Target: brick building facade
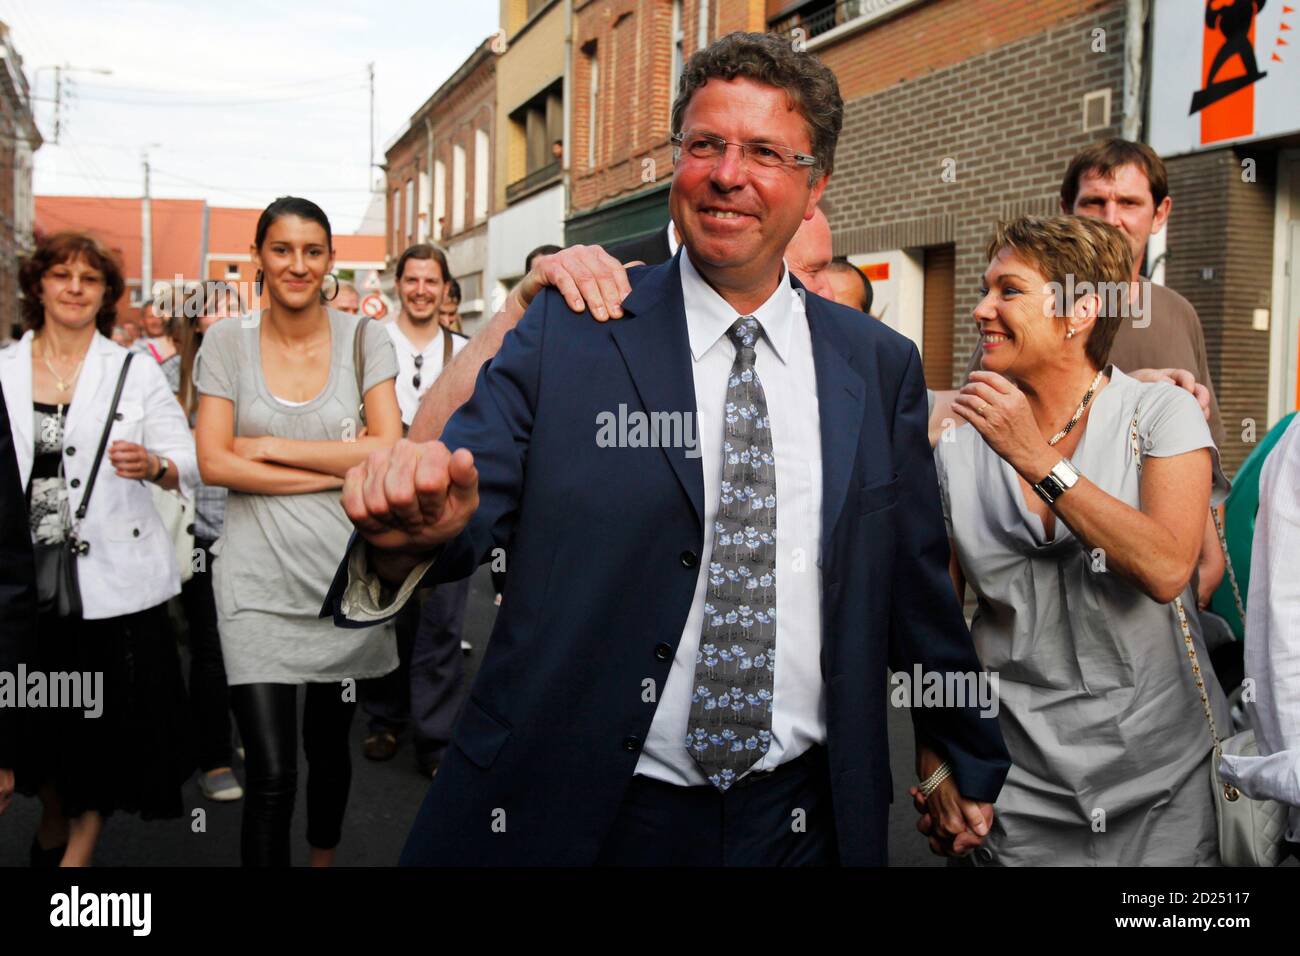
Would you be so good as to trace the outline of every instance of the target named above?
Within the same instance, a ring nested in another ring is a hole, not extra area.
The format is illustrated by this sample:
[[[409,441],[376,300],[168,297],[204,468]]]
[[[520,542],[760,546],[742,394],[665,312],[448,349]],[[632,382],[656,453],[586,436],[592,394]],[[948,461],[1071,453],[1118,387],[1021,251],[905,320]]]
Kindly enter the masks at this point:
[[[1260,162],[1262,182],[1244,183],[1241,179],[1241,158],[1254,151],[1226,148],[1168,161],[1170,193],[1176,199],[1170,222],[1164,281],[1191,302],[1200,316],[1228,443],[1220,450],[1226,466],[1235,469],[1249,453],[1256,438],[1248,424],[1255,422],[1261,438],[1267,418],[1270,332],[1253,327],[1255,309],[1269,309],[1274,234],[1267,226],[1273,216],[1274,163]]]
[[[836,72],[845,102],[844,127],[826,203],[836,251],[867,270],[877,288],[877,316],[918,342],[930,385],[941,389],[958,383],[977,341],[971,315],[985,262],[985,241],[999,218],[1058,212],[1061,178],[1072,154],[1105,137],[1125,135],[1149,141],[1152,104],[1171,79],[1149,61],[1154,39],[1175,0],[1153,0],[1140,24],[1127,19],[1134,5],[1123,0],[501,0],[501,33],[497,36],[494,164],[484,286],[499,296],[521,275],[525,250],[545,242],[612,244],[661,230],[667,222],[671,172],[670,113],[682,64],[698,48],[733,30],[772,30],[819,57]],[[1225,421],[1233,434],[1239,421],[1267,425],[1300,402],[1299,285],[1291,279],[1300,233],[1300,145],[1299,133],[1258,144],[1232,144],[1187,155],[1167,151],[1174,207],[1167,230],[1153,241],[1146,268],[1198,308]],[[390,152],[390,219],[409,237],[404,182],[416,181],[420,140],[412,128]],[[1246,441],[1223,451],[1224,464],[1233,469],[1251,449]],[[1246,182],[1240,168],[1253,157],[1259,174]],[[560,140],[560,158],[546,150]]]
[[[883,269],[900,288],[885,319],[920,344],[930,387],[946,389],[959,381],[978,339],[971,316],[984,267],[986,240],[997,220],[1024,213],[1053,214],[1058,210],[1060,181],[1071,154],[1098,139],[1119,134],[1123,71],[1123,4],[1113,2],[1007,3],[996,0],[940,0],[908,7],[895,17],[858,33],[812,40],[808,46],[838,73],[845,102],[845,121],[828,196],[836,253]],[[925,307],[931,292],[952,303],[946,323]],[[1084,100],[1101,108],[1086,112]]]
[[[34,213],[32,182],[33,153],[43,144],[32,114],[30,91],[22,69],[22,60],[12,44],[7,26],[0,22],[0,168],[0,344],[17,333],[21,325],[18,276],[19,260],[32,249]]]
[[[573,156],[566,131],[570,98],[569,0],[501,0],[500,29],[493,41],[498,54],[496,210],[488,225],[488,285],[490,302],[498,305],[523,274],[528,253],[539,245],[563,243],[567,164]]]
[[[418,242],[435,242],[447,252],[449,269],[462,287],[462,313],[469,321],[479,317],[485,309],[484,298],[488,219],[496,208],[494,174],[496,127],[496,56],[489,37],[421,106],[386,152],[387,186],[387,259],[390,270],[405,247]],[[392,274],[384,276],[385,289],[391,292]]]

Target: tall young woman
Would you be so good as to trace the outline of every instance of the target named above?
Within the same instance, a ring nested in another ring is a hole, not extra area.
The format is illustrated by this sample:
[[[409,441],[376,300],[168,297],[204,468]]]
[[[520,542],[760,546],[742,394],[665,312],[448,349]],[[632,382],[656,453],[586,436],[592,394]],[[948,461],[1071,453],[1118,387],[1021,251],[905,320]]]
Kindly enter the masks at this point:
[[[337,495],[347,469],[401,438],[402,426],[394,385],[398,364],[388,334],[375,322],[365,328],[363,381],[359,390],[353,356],[358,317],[327,309],[321,292],[333,261],[331,229],[323,211],[309,200],[285,196],[268,206],[259,219],[251,254],[270,301],[267,310],[218,322],[205,334],[197,365],[199,405],[196,435],[203,481],[229,488],[223,535],[213,549],[212,571],[221,642],[232,706],[246,751],[246,794],[240,852],[245,865],[289,865],[289,834],[297,783],[297,687],[307,685],[302,734],[309,771],[307,786],[308,841],[312,866],[329,866],[339,841],[351,776],[348,732],[355,707],[354,681],[383,675],[398,666],[395,640],[384,628],[345,630],[318,616],[339,555],[344,552],[352,530]],[[363,429],[357,409],[364,402],[366,419]]]
[[[5,393],[33,542],[39,546],[64,546],[73,532],[88,548],[76,558],[82,614],[60,618],[54,610],[40,612],[28,672],[95,674],[86,706],[24,710],[17,757],[17,791],[40,797],[44,811],[30,857],[34,865],[88,866],[106,817],[115,811],[138,812],[146,819],[182,815],[181,786],[192,770],[184,685],[165,605],[181,588],[172,544],[156,511],[146,481],[190,495],[196,480],[194,443],[183,416],[156,363],[137,355],[127,371],[113,421],[107,415],[128,352],[108,339],[124,284],[120,266],[98,241],[83,233],[63,232],[42,240],[20,270],[26,333],[15,347],[0,351],[0,383]],[[108,442],[83,519],[72,517],[85,499],[98,447],[107,426]]]

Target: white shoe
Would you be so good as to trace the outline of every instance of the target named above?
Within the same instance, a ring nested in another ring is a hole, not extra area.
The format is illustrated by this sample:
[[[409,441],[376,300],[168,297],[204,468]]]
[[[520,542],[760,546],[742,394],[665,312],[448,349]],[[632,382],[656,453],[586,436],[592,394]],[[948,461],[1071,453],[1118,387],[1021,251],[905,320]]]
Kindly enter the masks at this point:
[[[228,802],[238,800],[244,796],[244,792],[231,770],[227,769],[215,774],[200,772],[199,777],[199,783],[201,791],[206,799],[217,802]]]

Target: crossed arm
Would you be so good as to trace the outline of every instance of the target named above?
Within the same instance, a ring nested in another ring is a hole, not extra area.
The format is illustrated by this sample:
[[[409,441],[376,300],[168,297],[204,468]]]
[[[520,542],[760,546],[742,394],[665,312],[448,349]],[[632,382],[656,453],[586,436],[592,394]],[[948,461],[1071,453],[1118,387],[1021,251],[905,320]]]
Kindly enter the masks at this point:
[[[234,404],[228,399],[202,394],[195,431],[200,473],[205,483],[249,494],[288,495],[342,489],[344,475],[372,452],[389,449],[401,436],[401,417],[392,379],[374,385],[364,397],[368,427],[356,439],[322,440],[315,441],[283,438],[277,436],[235,437]]]

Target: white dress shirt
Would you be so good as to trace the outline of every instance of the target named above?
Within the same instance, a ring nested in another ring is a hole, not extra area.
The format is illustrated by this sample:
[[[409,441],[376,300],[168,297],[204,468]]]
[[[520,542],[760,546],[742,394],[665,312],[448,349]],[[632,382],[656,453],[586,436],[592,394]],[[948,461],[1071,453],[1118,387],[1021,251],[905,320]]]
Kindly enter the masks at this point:
[[[395,319],[385,324],[393,343],[397,356],[399,372],[396,382],[396,391],[403,423],[408,428],[414,419],[422,397],[443,369],[444,337],[441,327],[423,350],[418,349],[408,340]],[[468,342],[468,338],[450,332],[452,340],[452,355],[457,354]],[[421,385],[418,392],[413,384],[416,371],[415,360],[416,355],[424,355],[420,370]]]
[[[1290,806],[1287,840],[1300,843],[1300,574],[1296,574],[1296,556],[1300,554],[1300,415],[1296,416],[1269,455],[1260,476],[1259,505],[1253,539],[1245,634],[1245,676],[1255,682],[1255,701],[1246,705],[1254,727],[1260,757],[1224,755],[1221,774],[1249,797],[1276,799]]]
[[[785,267],[775,292],[753,313],[765,333],[756,344],[755,365],[767,402],[776,468],[777,523],[776,534],[776,656],[771,747],[750,770],[771,770],[826,739],[824,688],[820,664],[822,637],[820,554],[822,489],[820,423],[812,345],[802,299],[794,292]],[[729,376],[737,351],[726,330],[741,316],[704,281],[683,250],[680,269],[698,414],[696,425],[704,484],[704,543],[694,597],[678,648],[635,773],[679,785],[707,785],[707,780],[685,747],[697,653],[703,625],[708,571],[719,504],[722,466],[723,413]]]

